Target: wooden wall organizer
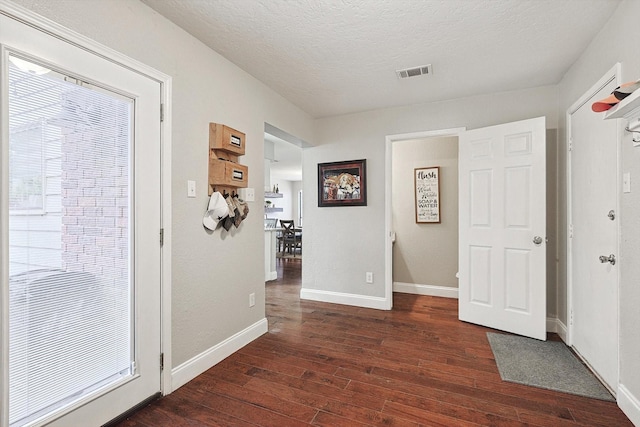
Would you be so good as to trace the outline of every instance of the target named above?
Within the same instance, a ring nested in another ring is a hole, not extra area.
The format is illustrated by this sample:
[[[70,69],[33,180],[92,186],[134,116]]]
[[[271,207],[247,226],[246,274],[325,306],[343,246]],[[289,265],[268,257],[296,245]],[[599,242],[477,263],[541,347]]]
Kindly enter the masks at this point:
[[[237,193],[238,188],[245,188],[248,184],[248,167],[238,163],[238,158],[245,154],[245,134],[227,126],[215,123],[209,123],[209,160],[208,179],[209,189],[208,194],[210,195],[215,191],[222,193]]]

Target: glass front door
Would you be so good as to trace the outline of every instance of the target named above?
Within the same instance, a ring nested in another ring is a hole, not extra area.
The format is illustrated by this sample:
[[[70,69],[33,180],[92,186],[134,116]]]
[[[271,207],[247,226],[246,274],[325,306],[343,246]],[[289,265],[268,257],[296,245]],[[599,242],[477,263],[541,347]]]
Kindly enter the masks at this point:
[[[160,123],[160,83],[120,65],[0,13],[0,63],[6,91],[2,91],[2,142],[0,156],[5,166],[0,173],[1,221],[0,245],[3,340],[2,375],[9,382],[1,384],[3,409],[0,424],[13,426],[50,426],[100,425],[160,391]]]

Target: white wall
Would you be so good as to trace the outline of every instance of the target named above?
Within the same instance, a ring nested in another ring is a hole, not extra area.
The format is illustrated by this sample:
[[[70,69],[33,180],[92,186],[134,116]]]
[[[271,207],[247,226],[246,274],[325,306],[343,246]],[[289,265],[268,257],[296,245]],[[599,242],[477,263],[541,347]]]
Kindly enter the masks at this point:
[[[313,141],[312,122],[309,116],[258,81],[140,2],[133,0],[52,0],[48,1],[21,0],[17,3],[173,77],[172,188],[173,195],[172,218],[172,366],[177,366],[193,358],[264,318],[264,283],[263,182],[264,123],[268,122],[308,141]],[[202,217],[207,204],[208,122],[223,123],[246,133],[246,154],[239,161],[249,167],[249,186],[256,189],[256,201],[250,204],[251,212],[238,231],[207,233],[202,225]],[[197,184],[197,198],[186,198],[186,180],[195,180]],[[248,294],[256,293],[256,307],[248,308]]]
[[[619,255],[620,281],[619,293],[620,303],[620,329],[619,333],[620,347],[620,381],[622,393],[618,393],[618,400],[622,407],[637,425],[640,425],[640,335],[637,330],[640,323],[640,287],[638,283],[640,276],[640,265],[637,261],[637,254],[640,250],[640,187],[640,148],[633,148],[630,133],[623,132],[623,139],[621,145],[621,174],[628,171],[631,175],[632,192],[621,194],[621,251]],[[622,82],[633,81],[640,78],[640,51],[633,46],[640,38],[640,29],[637,18],[640,14],[640,2],[633,0],[625,0],[619,7],[608,23],[566,74],[559,86],[559,152],[561,156],[559,160],[561,185],[559,194],[566,194],[566,128],[565,111],[618,61],[622,64]],[[566,269],[558,276],[563,279],[558,289],[559,308],[566,308]],[[559,197],[558,222],[563,226],[566,216],[566,199]],[[566,265],[566,230],[563,229],[561,239],[560,266]],[[566,312],[561,314],[566,320]],[[626,124],[620,121],[621,128]]]
[[[283,212],[272,212],[267,215],[268,218],[274,218],[286,220],[295,219],[293,215],[293,204],[295,203],[293,200],[294,196],[292,192],[292,181],[271,178],[272,186],[278,185],[279,194],[283,194],[281,198],[271,198],[269,199],[275,207],[282,208]]]
[[[316,296],[326,295],[328,300],[332,293],[351,294],[363,299],[384,297],[385,257],[385,136],[390,135],[460,127],[475,128],[546,115],[546,129],[557,129],[557,87],[550,86],[511,92],[507,92],[427,104],[372,111],[316,120],[317,134],[315,146],[304,150],[303,171],[305,215],[305,253],[314,261],[303,263],[303,293],[310,291]],[[348,160],[367,158],[367,188],[368,207],[317,207],[317,163]],[[374,272],[374,284],[365,283],[366,271]],[[555,313],[555,304],[551,304],[551,310]]]
[[[440,137],[394,142],[392,146],[392,201],[393,231],[397,234],[393,249],[393,281],[408,284],[452,287],[457,289],[458,283],[456,276],[458,269],[458,137]],[[414,168],[440,167],[440,223],[416,223],[414,175]]]

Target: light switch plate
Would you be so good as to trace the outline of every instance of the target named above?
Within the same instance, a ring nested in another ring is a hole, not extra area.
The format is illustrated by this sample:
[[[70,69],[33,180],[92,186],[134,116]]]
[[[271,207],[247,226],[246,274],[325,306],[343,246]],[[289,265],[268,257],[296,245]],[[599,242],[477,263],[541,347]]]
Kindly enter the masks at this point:
[[[630,174],[631,173],[627,172],[623,174],[623,184],[622,182],[623,189],[623,193],[629,193],[631,192],[630,179]]]
[[[196,196],[196,182],[191,180],[188,180],[187,183],[187,197],[191,198],[195,198]]]

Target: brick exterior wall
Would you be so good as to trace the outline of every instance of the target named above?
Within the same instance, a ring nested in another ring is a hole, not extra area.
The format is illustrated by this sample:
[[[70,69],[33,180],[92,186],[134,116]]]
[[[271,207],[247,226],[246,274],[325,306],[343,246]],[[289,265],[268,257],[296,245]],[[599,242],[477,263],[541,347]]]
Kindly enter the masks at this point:
[[[62,268],[67,271],[88,272],[111,283],[126,282],[129,274],[128,258],[129,244],[129,131],[128,104],[101,94],[89,93],[89,89],[79,88],[63,95],[64,111],[59,122],[63,134],[61,167],[62,171]]]

